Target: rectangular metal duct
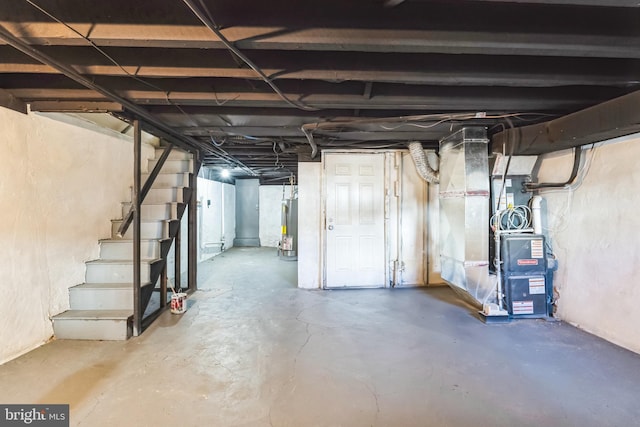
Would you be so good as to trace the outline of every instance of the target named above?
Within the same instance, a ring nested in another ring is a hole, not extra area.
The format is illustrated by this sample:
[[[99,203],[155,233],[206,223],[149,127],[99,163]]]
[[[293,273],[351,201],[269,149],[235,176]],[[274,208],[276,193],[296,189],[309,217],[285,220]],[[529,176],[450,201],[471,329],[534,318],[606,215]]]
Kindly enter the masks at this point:
[[[508,129],[493,136],[493,151],[497,153],[502,151],[516,155],[538,155],[611,139],[640,131],[640,91],[637,91],[547,122],[512,129]]]
[[[490,194],[489,189],[488,140],[485,127],[468,127],[456,132],[440,141],[440,249],[442,276],[455,290],[459,290],[475,304],[480,305],[490,298],[495,298],[495,276],[489,276],[489,210]]]

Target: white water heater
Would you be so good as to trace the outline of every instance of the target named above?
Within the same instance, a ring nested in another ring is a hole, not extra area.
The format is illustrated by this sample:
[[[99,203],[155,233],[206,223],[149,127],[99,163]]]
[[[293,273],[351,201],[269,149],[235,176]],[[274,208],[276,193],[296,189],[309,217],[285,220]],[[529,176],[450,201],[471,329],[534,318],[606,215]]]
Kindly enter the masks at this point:
[[[286,260],[297,260],[298,236],[298,200],[294,198],[291,198],[282,200],[281,241],[280,240],[279,254],[280,258]]]

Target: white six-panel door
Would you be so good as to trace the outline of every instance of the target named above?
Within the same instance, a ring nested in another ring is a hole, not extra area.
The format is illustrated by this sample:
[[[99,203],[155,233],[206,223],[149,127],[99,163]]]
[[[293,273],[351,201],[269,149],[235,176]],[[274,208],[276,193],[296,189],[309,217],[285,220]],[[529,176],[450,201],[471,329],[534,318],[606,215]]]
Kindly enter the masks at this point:
[[[324,158],[326,191],[325,196],[325,234],[325,288],[345,287],[385,287],[385,242],[384,209],[384,154],[337,154],[326,153]]]

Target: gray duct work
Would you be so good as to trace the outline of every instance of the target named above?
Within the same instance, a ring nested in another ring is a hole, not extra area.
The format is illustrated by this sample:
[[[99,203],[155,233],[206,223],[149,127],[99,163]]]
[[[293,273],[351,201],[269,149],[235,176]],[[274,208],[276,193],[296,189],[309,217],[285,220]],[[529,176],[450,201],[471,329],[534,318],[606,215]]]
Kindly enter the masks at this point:
[[[476,305],[481,305],[491,298],[495,299],[496,277],[489,275],[489,208],[490,198],[489,187],[488,140],[485,128],[469,126],[440,141],[440,240],[441,276],[451,287]]]
[[[419,142],[412,142],[407,145],[419,176],[424,180],[435,185],[439,183],[439,175],[438,171],[439,167],[439,160],[437,155],[433,150],[426,153],[421,143]]]
[[[508,129],[493,136],[492,140],[493,152],[505,152],[517,155],[537,155],[571,148],[602,141],[634,133],[640,131],[640,90],[585,109],[547,122],[516,128]]]

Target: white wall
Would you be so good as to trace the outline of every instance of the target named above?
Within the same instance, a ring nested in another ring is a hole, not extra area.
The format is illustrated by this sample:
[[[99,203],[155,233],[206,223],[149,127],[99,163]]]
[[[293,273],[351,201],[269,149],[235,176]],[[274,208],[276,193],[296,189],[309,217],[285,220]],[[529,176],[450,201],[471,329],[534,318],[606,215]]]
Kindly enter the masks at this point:
[[[233,240],[235,237],[235,188],[233,185],[207,179],[198,178],[198,198],[200,210],[199,220],[200,221],[199,237],[200,247],[200,260],[208,259],[219,251],[219,243],[223,242],[225,250],[233,247]]]
[[[282,185],[263,185],[259,187],[259,236],[261,246],[274,247],[278,247],[278,243],[281,239],[281,219],[282,211],[283,189]],[[285,185],[285,197],[290,199],[291,191],[291,185]]]
[[[223,190],[222,183],[202,178],[198,178],[198,207],[199,211],[198,220],[198,246],[199,262],[210,258],[220,251],[222,243],[226,243],[223,238]]]
[[[389,274],[392,274],[391,261],[399,259],[405,268],[399,276],[401,281],[397,286],[418,286],[442,282],[439,272],[437,233],[432,231],[438,225],[437,217],[433,219],[429,204],[434,201],[428,198],[427,186],[418,175],[410,155],[406,152],[388,152],[386,158],[386,166],[389,170],[387,186],[390,192],[389,203],[388,238]],[[322,243],[323,226],[322,222],[323,200],[322,163],[299,163],[298,179],[299,203],[299,230],[298,285],[303,288],[321,288],[323,274]],[[402,203],[402,221],[401,228],[402,238],[398,240],[398,204],[400,199]],[[403,197],[394,197],[395,183],[399,178],[402,182],[400,189]],[[437,191],[435,191],[435,212],[437,216]],[[396,251],[401,243],[401,252]],[[428,225],[427,220],[436,225]],[[433,253],[428,252],[431,247]],[[428,262],[432,258],[436,261]]]
[[[40,345],[50,339],[53,333],[50,317],[68,309],[68,288],[84,282],[85,261],[97,258],[99,254],[98,239],[110,237],[111,220],[121,217],[121,202],[129,199],[132,180],[132,144],[129,138],[103,131],[93,130],[54,120],[35,114],[24,115],[0,107],[0,200],[2,208],[0,212],[0,245],[3,249],[3,255],[0,259],[0,294],[3,298],[0,313],[0,364]],[[153,147],[144,146],[143,157],[153,157]]]
[[[198,262],[205,261],[220,253],[218,244],[214,247],[213,243],[224,242],[224,249],[226,250],[232,247],[235,236],[235,186],[229,184],[202,178],[197,178],[198,222]],[[188,207],[181,221],[181,231],[182,235],[181,244],[181,287],[185,289],[188,285],[188,241],[187,237],[188,229]],[[173,286],[175,273],[175,248],[173,244],[167,256],[167,265],[169,286]]]
[[[428,279],[427,281],[429,285],[447,285],[441,276],[440,247],[440,231],[439,226],[440,222],[439,211],[439,184],[433,184],[429,183],[427,189],[427,196],[428,200],[427,211],[427,265]]]
[[[298,166],[298,228],[299,232],[298,249],[298,284],[300,288],[316,289],[321,287],[321,218],[322,208],[321,204],[322,182],[322,164],[318,162],[300,162]]]
[[[236,213],[235,215],[236,203],[236,197],[235,186],[230,184],[222,184],[223,190],[224,208],[224,220],[225,228],[224,232],[225,248],[226,249],[233,247],[233,243],[236,236],[235,229]]]
[[[395,286],[421,286],[428,284],[427,263],[427,246],[426,242],[427,236],[427,218],[426,211],[428,207],[427,192],[427,183],[419,176],[412,158],[408,152],[402,152],[401,198],[400,219],[391,216],[391,224],[398,220],[402,231],[399,258],[402,264],[402,270],[400,274],[400,283]]]
[[[637,282],[640,275],[640,232],[638,228],[638,213],[640,209],[640,171],[636,162],[640,155],[640,133],[630,137],[622,138],[596,148],[584,181],[575,191],[548,192],[542,193],[547,203],[547,232],[559,261],[559,269],[555,275],[555,283],[560,295],[557,314],[560,318],[617,344],[640,353],[640,307],[640,287]],[[538,181],[550,182],[567,180],[572,166],[573,156],[569,150],[561,153],[547,156],[543,161]]]

